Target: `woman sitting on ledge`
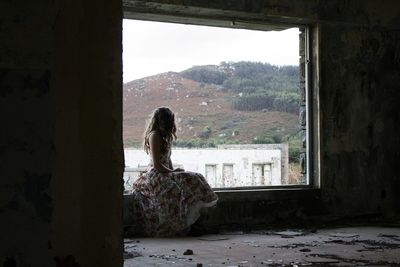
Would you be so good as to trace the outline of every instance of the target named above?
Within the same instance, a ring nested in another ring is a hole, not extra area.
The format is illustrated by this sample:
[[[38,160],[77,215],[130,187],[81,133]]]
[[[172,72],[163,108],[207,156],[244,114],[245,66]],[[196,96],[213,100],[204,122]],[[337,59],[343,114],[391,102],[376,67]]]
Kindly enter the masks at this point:
[[[160,107],[154,111],[145,131],[144,136],[144,149],[150,156],[150,163],[147,172],[136,180],[133,185],[133,192],[135,207],[135,217],[139,225],[143,226],[143,234],[149,236],[173,236],[185,232],[200,216],[199,212],[201,208],[214,206],[218,199],[217,195],[214,193],[205,179],[200,173],[189,172],[179,168],[174,169],[170,158],[171,152],[171,143],[176,137],[176,128],[174,114],[168,107]]]

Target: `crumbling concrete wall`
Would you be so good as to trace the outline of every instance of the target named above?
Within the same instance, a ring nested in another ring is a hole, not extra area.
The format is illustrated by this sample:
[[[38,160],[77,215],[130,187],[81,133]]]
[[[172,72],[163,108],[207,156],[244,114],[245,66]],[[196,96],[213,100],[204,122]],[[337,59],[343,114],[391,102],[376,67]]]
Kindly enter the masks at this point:
[[[121,4],[117,1],[1,1],[0,8],[0,187],[0,266],[122,266],[122,188],[123,154],[121,135],[121,90],[122,86],[121,39],[122,15]]]
[[[400,143],[399,136],[400,110],[399,106],[400,58],[400,35],[399,28],[395,29],[386,28],[381,25],[362,26],[326,24],[322,28],[322,33],[333,33],[322,38],[321,45],[321,111],[322,119],[321,124],[322,150],[322,178],[321,183],[324,200],[331,214],[350,216],[356,214],[382,214],[388,216],[399,214],[400,186],[398,167]],[[370,16],[370,20],[377,19]]]

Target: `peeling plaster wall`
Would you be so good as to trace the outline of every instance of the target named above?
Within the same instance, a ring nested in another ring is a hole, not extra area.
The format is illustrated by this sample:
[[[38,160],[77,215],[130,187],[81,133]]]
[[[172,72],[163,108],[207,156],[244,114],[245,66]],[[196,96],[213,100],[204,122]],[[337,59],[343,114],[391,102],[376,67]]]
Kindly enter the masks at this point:
[[[122,188],[123,154],[121,136],[122,46],[121,42],[122,14],[121,3],[117,1],[7,1],[0,1],[0,184],[0,266],[122,266]]]
[[[400,149],[400,100],[400,33],[399,28],[393,29],[373,25],[369,27],[360,27],[337,25],[323,25],[322,33],[333,33],[322,38],[321,45],[321,78],[322,82],[321,93],[321,109],[322,121],[321,125],[323,174],[322,186],[327,207],[332,208],[331,213],[338,215],[345,215],[374,213],[388,216],[399,214],[400,192],[400,179],[398,169],[398,165]],[[374,16],[370,20],[378,20]]]

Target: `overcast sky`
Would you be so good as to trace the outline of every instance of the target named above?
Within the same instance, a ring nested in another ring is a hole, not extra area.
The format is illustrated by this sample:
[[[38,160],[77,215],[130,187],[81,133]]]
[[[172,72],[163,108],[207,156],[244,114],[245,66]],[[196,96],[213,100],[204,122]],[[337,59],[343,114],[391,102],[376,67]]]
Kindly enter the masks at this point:
[[[298,37],[298,28],[277,32],[243,30],[224,28],[165,23],[130,20],[123,20],[123,83],[136,79],[169,71],[181,71],[196,65],[218,64],[223,61],[250,61],[265,62],[276,65],[298,65]]]

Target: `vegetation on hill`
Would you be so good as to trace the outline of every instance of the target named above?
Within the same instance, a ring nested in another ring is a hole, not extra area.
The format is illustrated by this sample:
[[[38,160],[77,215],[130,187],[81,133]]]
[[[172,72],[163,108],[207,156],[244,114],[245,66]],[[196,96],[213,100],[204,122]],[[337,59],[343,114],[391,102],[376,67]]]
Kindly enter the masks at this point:
[[[197,66],[181,72],[182,77],[206,84],[216,84],[220,90],[228,91],[237,93],[238,97],[233,100],[231,104],[233,109],[245,111],[277,111],[294,113],[298,113],[299,89],[299,70],[297,66],[277,66],[266,63],[241,61],[243,62],[223,62],[217,66],[212,65],[202,66]]]

